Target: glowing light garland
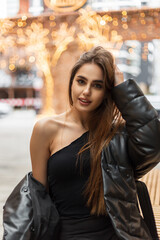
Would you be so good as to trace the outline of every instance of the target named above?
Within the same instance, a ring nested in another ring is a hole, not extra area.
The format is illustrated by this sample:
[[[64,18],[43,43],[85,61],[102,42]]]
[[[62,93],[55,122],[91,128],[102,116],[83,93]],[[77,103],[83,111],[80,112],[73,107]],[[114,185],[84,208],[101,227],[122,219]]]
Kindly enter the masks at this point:
[[[56,49],[53,56],[52,61],[53,66],[55,66],[62,53],[67,49],[68,44],[74,41],[75,27],[72,27],[68,28],[68,24],[66,23],[62,23],[57,31],[53,31],[51,35],[52,35],[53,41],[56,48]]]
[[[85,9],[82,9],[78,12],[80,12],[80,16],[78,17],[76,21],[79,25],[81,30],[77,35],[78,42],[80,47],[84,50],[88,50],[92,47],[98,45],[100,45],[104,47],[113,51],[113,48],[115,52],[115,50],[120,49],[120,48],[122,44],[122,36],[118,35],[117,31],[113,30],[111,32],[111,29],[109,25],[107,25],[108,20],[109,21],[113,21],[111,20],[113,19],[106,14],[102,16],[93,11],[89,8]],[[116,18],[114,21],[117,22]]]
[[[115,54],[116,49],[119,49],[123,41],[129,39],[146,41],[155,38],[160,38],[160,9],[145,9],[130,11],[132,10],[125,11],[127,10],[108,12],[100,12],[98,13],[88,8],[86,9],[80,9],[79,12],[63,16],[57,14],[53,15],[36,17],[31,18],[25,15],[17,19],[11,19],[13,20],[6,19],[0,20],[0,51],[3,56],[8,56],[8,67],[7,64],[6,59],[2,58],[0,62],[0,67],[5,69],[7,67],[13,73],[16,69],[16,65],[18,64],[22,66],[26,64],[37,64],[39,70],[43,71],[45,87],[45,96],[44,111],[53,111],[52,104],[53,100],[54,82],[51,69],[56,66],[57,62],[61,55],[68,47],[69,43],[75,43],[83,50],[87,50],[96,45],[101,45],[112,50]],[[19,53],[20,49],[23,49],[23,54],[19,55]],[[148,52],[145,52],[145,56],[147,56]],[[72,17],[70,21],[68,16]]]

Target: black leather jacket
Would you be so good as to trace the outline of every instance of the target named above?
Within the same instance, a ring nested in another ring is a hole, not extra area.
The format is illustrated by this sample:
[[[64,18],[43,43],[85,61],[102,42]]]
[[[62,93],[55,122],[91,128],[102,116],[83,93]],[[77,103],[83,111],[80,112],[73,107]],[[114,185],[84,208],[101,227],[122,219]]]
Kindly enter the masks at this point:
[[[137,197],[137,192],[135,180],[141,177],[153,168],[160,161],[160,124],[157,113],[148,101],[134,80],[130,79],[119,85],[113,88],[112,92],[113,98],[123,117],[126,121],[126,126],[116,134],[110,142],[108,146],[103,148],[101,160],[102,171],[104,190],[104,197],[107,211],[110,217],[117,236],[122,240],[151,240],[152,238],[146,225],[138,210]],[[42,185],[29,174],[28,194],[23,194],[24,187],[27,176],[13,192],[5,204],[3,222],[5,232],[4,236],[4,240],[57,240],[56,236],[58,227],[59,216],[54,204],[49,198],[49,196]],[[18,217],[22,219],[21,224],[17,222]],[[24,211],[19,211],[19,204]],[[21,217],[22,212],[28,216]],[[13,235],[17,230],[17,235]],[[21,229],[27,229],[26,231]]]
[[[4,229],[3,240],[52,240],[57,239],[58,226],[59,220],[59,215],[57,210],[54,204],[46,190],[44,186],[33,177],[31,171],[23,178],[15,188],[7,200],[4,207],[3,218],[3,225]]]
[[[103,149],[102,156],[102,169],[104,188],[104,195],[106,206],[116,232],[120,239],[127,240],[141,240],[139,239],[147,240],[152,239],[148,230],[138,210],[137,205],[136,188],[135,179],[140,178],[155,166],[160,160],[160,124],[157,113],[148,101],[134,80],[130,79],[115,87],[112,92],[113,97],[117,106],[122,114],[123,118],[126,120],[126,124],[125,128],[114,136],[107,147]]]

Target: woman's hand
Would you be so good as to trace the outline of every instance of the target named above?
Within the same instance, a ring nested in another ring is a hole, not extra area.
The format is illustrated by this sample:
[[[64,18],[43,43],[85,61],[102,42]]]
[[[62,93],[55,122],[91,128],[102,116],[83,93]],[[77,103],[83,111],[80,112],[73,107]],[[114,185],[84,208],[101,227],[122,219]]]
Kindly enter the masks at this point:
[[[115,67],[115,81],[114,86],[116,86],[125,81],[124,80],[123,74],[119,69],[116,64]]]

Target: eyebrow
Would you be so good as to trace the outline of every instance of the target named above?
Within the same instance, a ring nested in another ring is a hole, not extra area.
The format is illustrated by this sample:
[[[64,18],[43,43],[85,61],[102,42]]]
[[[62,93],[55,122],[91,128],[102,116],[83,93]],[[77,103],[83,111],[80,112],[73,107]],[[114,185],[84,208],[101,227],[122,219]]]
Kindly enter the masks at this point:
[[[93,82],[103,83],[105,81],[101,80],[93,80]],[[80,75],[76,76],[85,80],[87,80],[87,78],[83,76]]]

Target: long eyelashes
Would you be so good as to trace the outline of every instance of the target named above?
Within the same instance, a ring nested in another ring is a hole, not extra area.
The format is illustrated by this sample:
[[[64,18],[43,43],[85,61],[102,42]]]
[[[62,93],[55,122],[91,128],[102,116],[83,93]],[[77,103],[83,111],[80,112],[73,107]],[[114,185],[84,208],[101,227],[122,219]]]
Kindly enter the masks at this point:
[[[98,89],[102,89],[104,87],[102,85],[97,83],[93,83],[92,85],[93,87]],[[85,84],[85,81],[81,79],[79,79],[77,80],[78,84],[83,85]]]
[[[83,84],[84,82],[84,80],[78,79],[77,81],[79,84]]]

